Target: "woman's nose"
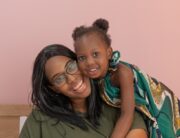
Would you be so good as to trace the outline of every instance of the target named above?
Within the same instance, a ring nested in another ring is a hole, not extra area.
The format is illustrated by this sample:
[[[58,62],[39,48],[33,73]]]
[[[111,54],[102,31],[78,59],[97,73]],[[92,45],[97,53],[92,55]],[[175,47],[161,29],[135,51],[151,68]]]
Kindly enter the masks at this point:
[[[65,75],[67,75],[66,78],[67,76],[67,81],[69,84],[75,81],[77,77],[77,75],[67,74]]]

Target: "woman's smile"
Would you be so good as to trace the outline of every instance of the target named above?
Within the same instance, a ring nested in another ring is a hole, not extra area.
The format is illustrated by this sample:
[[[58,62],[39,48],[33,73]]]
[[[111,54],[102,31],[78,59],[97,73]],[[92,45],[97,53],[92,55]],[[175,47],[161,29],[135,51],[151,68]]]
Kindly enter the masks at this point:
[[[85,91],[86,87],[86,82],[85,84],[83,80],[79,81],[79,83],[75,86],[73,88],[73,92],[77,93],[81,93]]]

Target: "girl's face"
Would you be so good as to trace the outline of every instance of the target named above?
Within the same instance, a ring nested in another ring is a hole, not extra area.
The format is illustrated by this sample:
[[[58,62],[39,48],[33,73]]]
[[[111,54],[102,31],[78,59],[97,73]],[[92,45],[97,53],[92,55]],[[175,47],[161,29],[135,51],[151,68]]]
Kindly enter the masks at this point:
[[[53,90],[62,94],[68,97],[73,101],[74,100],[85,99],[90,95],[91,89],[90,84],[90,80],[79,72],[76,61],[74,61],[71,59],[67,57],[63,56],[56,56],[51,58],[46,62],[45,67],[45,72],[48,79],[52,86],[50,86]]]
[[[87,76],[91,78],[101,78],[105,76],[107,72],[109,64],[109,59],[111,58],[112,52],[112,48],[105,43],[100,37],[98,34],[94,33],[91,34],[82,36],[80,39],[75,42],[75,50],[77,55],[78,61],[78,65],[80,70]]]

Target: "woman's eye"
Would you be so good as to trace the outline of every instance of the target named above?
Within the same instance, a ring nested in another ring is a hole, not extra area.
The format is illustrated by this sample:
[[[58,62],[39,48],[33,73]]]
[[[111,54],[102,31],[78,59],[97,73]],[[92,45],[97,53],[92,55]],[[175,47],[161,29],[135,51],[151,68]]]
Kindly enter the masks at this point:
[[[65,75],[61,75],[57,77],[54,81],[55,83],[59,85],[59,84],[63,83],[66,79]]]
[[[69,66],[67,69],[67,72],[71,74],[76,73],[78,71],[78,67],[76,61],[73,61]]]
[[[76,59],[78,59],[78,61],[85,61],[86,57],[82,56],[80,56]]]

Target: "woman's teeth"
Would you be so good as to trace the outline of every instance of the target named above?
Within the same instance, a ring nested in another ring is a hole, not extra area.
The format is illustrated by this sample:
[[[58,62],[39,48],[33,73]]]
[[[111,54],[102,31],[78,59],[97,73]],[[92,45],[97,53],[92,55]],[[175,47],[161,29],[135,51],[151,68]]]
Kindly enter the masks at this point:
[[[80,90],[82,86],[83,82],[82,80],[72,89],[75,91]]]

